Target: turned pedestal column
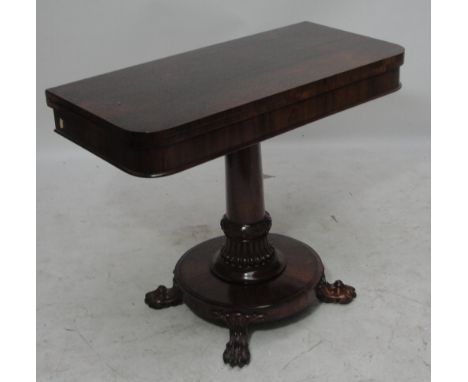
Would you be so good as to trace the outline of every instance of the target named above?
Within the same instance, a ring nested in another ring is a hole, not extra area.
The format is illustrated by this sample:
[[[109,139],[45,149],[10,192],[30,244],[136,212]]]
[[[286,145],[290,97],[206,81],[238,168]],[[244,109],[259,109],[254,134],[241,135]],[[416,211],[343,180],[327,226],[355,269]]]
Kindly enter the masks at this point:
[[[275,321],[294,315],[319,300],[327,302],[348,303],[355,297],[355,289],[338,281],[332,284],[326,282],[322,263],[316,252],[305,244],[286,236],[269,233],[272,222],[270,215],[265,211],[263,192],[263,176],[259,143],[226,155],[226,213],[220,221],[224,236],[206,241],[189,250],[177,263],[174,273],[174,285],[170,288],[161,286],[146,295],[145,301],[152,308],[159,309],[184,302],[197,314],[205,319],[225,324],[230,329],[230,338],[223,355],[224,361],[232,366],[243,366],[250,361],[248,326],[257,323]]]

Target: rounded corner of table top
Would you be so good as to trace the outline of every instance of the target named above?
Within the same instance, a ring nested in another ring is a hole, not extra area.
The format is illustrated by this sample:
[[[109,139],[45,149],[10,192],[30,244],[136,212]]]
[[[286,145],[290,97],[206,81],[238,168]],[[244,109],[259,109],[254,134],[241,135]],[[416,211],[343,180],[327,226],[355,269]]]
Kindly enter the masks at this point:
[[[170,175],[349,108],[396,91],[401,87],[400,70],[406,49],[400,45],[350,33],[306,21],[300,23],[251,36],[177,55],[45,90],[47,105],[54,109],[56,132],[133,176],[152,178]],[[216,64],[232,56],[238,58],[237,64],[229,60],[226,68]],[[259,49],[263,56],[257,55]]]

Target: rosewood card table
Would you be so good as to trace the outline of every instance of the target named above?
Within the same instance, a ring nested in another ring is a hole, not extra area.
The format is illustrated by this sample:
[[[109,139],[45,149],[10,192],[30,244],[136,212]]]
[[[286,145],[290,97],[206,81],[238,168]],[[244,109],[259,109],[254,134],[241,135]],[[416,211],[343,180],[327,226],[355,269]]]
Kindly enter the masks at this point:
[[[308,22],[293,25],[142,64],[46,90],[47,104],[53,108],[56,132],[130,174],[143,177],[160,177],[172,174],[225,155],[226,175],[226,212],[220,221],[224,235],[201,243],[187,251],[175,266],[172,287],[161,286],[146,294],[145,301],[150,308],[160,309],[184,303],[204,319],[222,324],[229,328],[230,338],[223,355],[224,362],[234,366],[245,366],[250,360],[248,327],[253,324],[276,321],[294,315],[318,301],[347,304],[356,296],[354,288],[339,281],[327,283],[320,257],[311,247],[290,237],[269,233],[272,221],[264,206],[260,142],[274,136],[399,89],[399,69],[403,62],[404,49],[398,45]]]

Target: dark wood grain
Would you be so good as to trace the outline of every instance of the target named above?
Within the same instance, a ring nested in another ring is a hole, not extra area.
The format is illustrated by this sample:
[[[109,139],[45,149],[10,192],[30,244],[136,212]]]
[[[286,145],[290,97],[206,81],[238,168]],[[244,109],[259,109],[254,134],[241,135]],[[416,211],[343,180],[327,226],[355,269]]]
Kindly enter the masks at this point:
[[[274,321],[294,315],[309,306],[317,300],[315,290],[323,275],[324,269],[320,258],[312,248],[301,242],[285,236],[276,234],[270,234],[270,239],[274,247],[286,255],[287,266],[284,272],[274,279],[264,283],[249,285],[226,283],[217,277],[209,270],[212,259],[215,253],[224,242],[224,237],[215,238],[204,242],[189,250],[179,261],[175,269],[175,279],[183,294],[184,302],[203,318],[212,321],[218,320],[213,312],[217,310],[224,310],[233,312],[252,313],[260,313],[264,315],[263,322]]]
[[[279,249],[273,247],[269,241],[268,236],[272,222],[271,217],[264,209],[263,178],[260,144],[256,144],[230,154],[226,156],[226,213],[221,222],[221,227],[225,235],[225,242],[214,255],[211,270],[218,277],[228,282],[247,284],[264,282],[278,276],[284,269],[286,265],[284,256]]]
[[[168,175],[226,154],[226,214],[220,223],[225,236],[206,241],[187,251],[177,263],[172,287],[161,286],[145,295],[145,302],[156,310],[185,303],[200,317],[226,325],[231,333],[222,358],[228,365],[241,367],[250,362],[249,325],[275,321],[294,315],[317,301],[348,304],[356,297],[355,289],[339,280],[329,284],[325,278],[323,265],[317,253],[307,245],[289,237],[270,233],[271,216],[265,211],[260,146],[259,142],[329,115],[389,93],[400,88],[399,69],[403,62],[404,49],[397,45],[311,23],[302,23],[166,58],[47,90],[47,102],[54,110],[56,131],[60,134],[131,174],[148,177]]]
[[[230,331],[230,339],[223,354],[224,362],[232,366],[242,367],[250,362],[249,337],[249,327],[259,323],[273,322],[295,315],[318,301],[315,289],[320,284],[324,270],[321,260],[314,250],[305,244],[286,236],[271,234],[270,239],[275,248],[285,254],[285,258],[288,265],[278,277],[265,282],[246,286],[242,284],[227,283],[217,277],[212,273],[208,271],[213,255],[224,242],[224,238],[220,237],[204,242],[189,250],[177,263],[174,274],[178,286],[182,294],[184,303],[188,306],[198,315],[204,319],[226,325]]]
[[[234,222],[242,224],[250,224],[255,223],[263,219],[265,214],[263,187],[263,176],[260,144],[256,144],[229,154],[225,156],[226,192],[226,214],[227,218]]]
[[[134,175],[150,177],[166,175],[188,168],[279,134],[326,116],[399,89],[399,67],[403,62],[404,48],[394,44],[308,22],[290,26],[173,56],[46,90],[47,104],[54,108],[57,132],[120,168]]]

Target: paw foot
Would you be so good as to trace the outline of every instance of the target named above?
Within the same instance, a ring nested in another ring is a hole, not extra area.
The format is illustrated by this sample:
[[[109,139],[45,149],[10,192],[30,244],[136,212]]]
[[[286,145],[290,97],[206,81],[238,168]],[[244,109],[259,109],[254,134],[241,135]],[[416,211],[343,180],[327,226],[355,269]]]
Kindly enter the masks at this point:
[[[232,367],[236,366],[241,367],[247,365],[250,361],[250,353],[248,345],[248,336],[246,331],[235,331],[231,333],[229,342],[226,344],[226,348],[223,354],[223,358],[224,362]]]
[[[328,283],[324,277],[323,277],[316,289],[317,297],[320,301],[328,303],[332,303],[347,304],[351,302],[356,296],[356,292],[354,287],[345,284],[340,280],[338,280],[333,283]]]
[[[248,325],[254,322],[263,320],[264,315],[259,313],[239,313],[214,311],[213,313],[215,317],[222,321],[229,327],[230,333],[230,338],[223,355],[224,362],[232,367],[236,366],[241,367],[246,366],[250,361],[249,340]]]
[[[145,295],[145,303],[150,307],[154,309],[160,309],[181,304],[182,302],[182,294],[179,288],[175,284],[172,288],[168,288],[162,285],[160,285],[156,290],[149,292]]]

